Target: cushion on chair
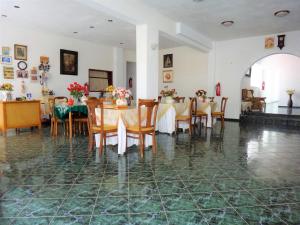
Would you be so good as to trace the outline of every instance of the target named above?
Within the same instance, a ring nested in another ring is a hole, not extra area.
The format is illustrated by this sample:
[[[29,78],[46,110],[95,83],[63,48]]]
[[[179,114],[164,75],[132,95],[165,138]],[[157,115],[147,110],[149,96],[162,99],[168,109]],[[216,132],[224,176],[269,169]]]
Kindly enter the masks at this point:
[[[222,112],[212,112],[212,115],[215,116],[224,116],[224,113]]]
[[[113,125],[104,125],[104,131],[110,131],[117,130],[117,126]],[[101,131],[101,127],[99,126],[94,126],[91,128],[95,131]]]
[[[176,116],[176,120],[183,121],[191,119],[190,118],[190,116],[188,115],[178,115],[180,116]]]
[[[207,113],[204,112],[200,110],[198,110],[196,114],[198,116],[207,116]]]
[[[135,132],[139,132],[139,127],[137,126],[130,126],[132,127],[128,127],[126,130],[130,132],[130,131]],[[153,132],[154,130],[154,128],[152,127],[142,127],[141,130],[143,132]]]

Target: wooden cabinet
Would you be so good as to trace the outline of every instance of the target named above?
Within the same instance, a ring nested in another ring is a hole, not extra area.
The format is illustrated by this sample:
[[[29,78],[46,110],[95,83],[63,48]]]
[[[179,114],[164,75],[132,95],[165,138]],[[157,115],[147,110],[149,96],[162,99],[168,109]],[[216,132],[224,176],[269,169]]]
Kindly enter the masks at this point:
[[[36,100],[32,100],[32,101],[0,101],[0,130],[5,133],[7,129],[16,128],[23,128],[32,127],[36,126],[40,128],[41,126],[41,116],[40,101]]]

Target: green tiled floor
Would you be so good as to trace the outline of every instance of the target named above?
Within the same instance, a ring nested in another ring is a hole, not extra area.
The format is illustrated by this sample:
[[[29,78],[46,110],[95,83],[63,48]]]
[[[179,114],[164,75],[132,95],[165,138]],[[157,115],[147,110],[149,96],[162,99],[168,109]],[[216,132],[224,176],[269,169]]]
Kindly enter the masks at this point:
[[[127,156],[117,156],[116,147],[108,147],[104,155],[100,157],[95,151],[91,154],[87,154],[87,137],[75,137],[72,142],[63,137],[53,138],[49,137],[49,129],[45,128],[40,131],[29,132],[25,131],[18,135],[12,134],[0,138],[0,225],[27,224],[81,224],[134,224],[138,225],[143,224],[223,224],[227,225],[240,224],[300,224],[300,134],[298,130],[260,129],[256,127],[240,127],[238,123],[227,123],[223,134],[217,126],[213,133],[209,129],[207,135],[196,135],[191,138],[186,134],[179,134],[178,137],[161,134],[157,135],[158,147],[157,155],[152,155],[151,148],[146,150],[144,159],[140,159],[136,147],[131,147]]]

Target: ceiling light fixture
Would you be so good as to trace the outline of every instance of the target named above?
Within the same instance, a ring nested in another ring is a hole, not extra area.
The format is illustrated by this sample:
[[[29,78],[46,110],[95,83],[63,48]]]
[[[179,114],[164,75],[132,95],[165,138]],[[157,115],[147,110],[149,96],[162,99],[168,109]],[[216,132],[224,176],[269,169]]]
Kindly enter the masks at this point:
[[[96,28],[93,26],[88,27],[91,29]]]
[[[21,7],[17,5],[14,5],[14,9],[15,8],[19,9]]]
[[[7,18],[7,15],[3,14],[2,13],[1,17],[6,18]]]
[[[204,1],[202,0],[193,0],[193,2],[198,3]]]
[[[120,45],[123,45],[125,43],[121,42],[120,41]]]
[[[276,11],[274,14],[274,16],[279,17],[283,17],[288,15],[289,13],[290,15],[290,11],[288,10],[278,10],[280,11]]]
[[[113,22],[113,20],[111,19],[106,20],[109,22]]]
[[[226,27],[229,27],[233,25],[234,23],[234,21],[230,20],[226,21],[221,22],[221,26],[222,25]]]
[[[75,31],[72,33],[76,34],[79,32]]]

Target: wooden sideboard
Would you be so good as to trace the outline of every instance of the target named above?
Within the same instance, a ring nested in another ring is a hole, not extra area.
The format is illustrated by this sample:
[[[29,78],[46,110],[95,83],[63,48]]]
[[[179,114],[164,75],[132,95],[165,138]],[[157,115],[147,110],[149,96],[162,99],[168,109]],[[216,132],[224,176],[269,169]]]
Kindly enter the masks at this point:
[[[32,127],[36,126],[40,128],[41,126],[41,108],[40,101],[38,100],[32,100],[30,101],[0,101],[0,130],[5,133],[6,133],[7,129],[18,128],[23,128]]]

